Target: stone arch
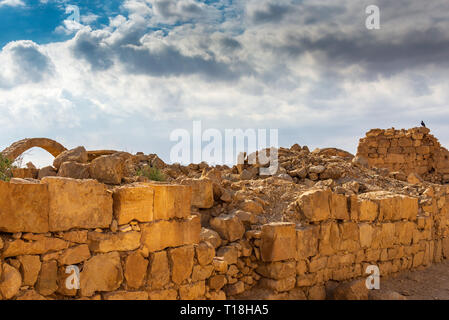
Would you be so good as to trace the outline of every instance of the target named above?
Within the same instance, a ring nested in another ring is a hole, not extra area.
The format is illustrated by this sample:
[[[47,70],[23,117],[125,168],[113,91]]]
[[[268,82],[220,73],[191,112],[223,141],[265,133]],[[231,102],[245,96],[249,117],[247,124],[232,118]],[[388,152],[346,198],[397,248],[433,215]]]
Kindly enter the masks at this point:
[[[55,157],[56,157],[64,151],[68,150],[59,143],[53,140],[46,138],[28,138],[13,143],[13,144],[2,151],[3,155],[10,160],[13,161],[23,153],[28,150],[32,148],[37,147],[44,149]]]

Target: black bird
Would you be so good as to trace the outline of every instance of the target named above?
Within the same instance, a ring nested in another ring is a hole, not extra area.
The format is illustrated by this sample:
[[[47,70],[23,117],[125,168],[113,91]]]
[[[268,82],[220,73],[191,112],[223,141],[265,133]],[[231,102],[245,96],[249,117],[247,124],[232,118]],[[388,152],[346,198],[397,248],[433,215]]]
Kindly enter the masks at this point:
[[[426,127],[425,123],[423,122],[425,121],[421,121],[421,125],[422,127]]]

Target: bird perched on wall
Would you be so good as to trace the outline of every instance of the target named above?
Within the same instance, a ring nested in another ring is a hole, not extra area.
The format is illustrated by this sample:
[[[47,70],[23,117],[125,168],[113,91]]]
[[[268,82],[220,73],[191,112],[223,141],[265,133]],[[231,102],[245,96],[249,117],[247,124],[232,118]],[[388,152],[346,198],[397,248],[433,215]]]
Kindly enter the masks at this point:
[[[421,125],[422,127],[426,127],[425,123],[423,122],[425,121],[421,121]]]

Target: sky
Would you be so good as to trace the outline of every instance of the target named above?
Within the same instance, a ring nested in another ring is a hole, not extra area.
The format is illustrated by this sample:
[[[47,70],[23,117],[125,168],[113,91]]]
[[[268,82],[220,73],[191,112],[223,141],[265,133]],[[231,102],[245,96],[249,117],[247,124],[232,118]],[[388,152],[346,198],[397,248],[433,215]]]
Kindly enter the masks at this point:
[[[279,146],[289,147],[295,143],[315,147],[336,147],[355,153],[359,139],[371,128],[408,128],[416,126],[423,120],[443,145],[449,146],[449,71],[449,2],[445,0],[335,0],[249,0],[245,1],[223,0],[135,0],[113,1],[25,0],[0,0],[0,150],[21,139],[29,137],[45,137],[57,140],[69,149],[83,145],[89,150],[108,149],[158,154],[166,162],[174,143],[169,138],[174,129],[192,130],[193,121],[201,120],[203,129],[278,129]],[[380,29],[368,30],[365,24],[369,4],[380,8]],[[52,157],[44,151],[34,150],[26,156],[41,166],[52,163]],[[76,16],[75,5],[79,10],[79,20]]]

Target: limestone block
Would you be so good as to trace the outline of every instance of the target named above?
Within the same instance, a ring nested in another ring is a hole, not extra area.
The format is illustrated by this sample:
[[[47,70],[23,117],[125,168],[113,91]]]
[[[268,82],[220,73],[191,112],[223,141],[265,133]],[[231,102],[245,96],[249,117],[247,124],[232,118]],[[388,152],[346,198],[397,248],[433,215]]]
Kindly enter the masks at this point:
[[[190,216],[189,218],[181,220],[174,220],[168,221],[162,220],[147,224],[142,226],[142,236],[141,240],[143,245],[151,252],[162,250],[171,247],[176,247],[189,244],[195,244],[199,243],[201,229],[200,216]]]
[[[82,228],[89,229],[109,227],[112,220],[112,211],[113,203],[111,193],[107,191],[106,186],[94,180],[77,180],[68,178],[50,177],[43,178],[41,183],[48,186],[50,196],[49,227],[50,231],[65,231],[74,228]]]
[[[329,202],[330,204],[331,191],[327,190],[309,190],[304,193],[299,197],[298,202],[301,212],[308,221],[314,222],[323,221],[327,220],[330,216],[330,211]]]
[[[113,197],[114,203],[113,207],[114,211],[114,217],[116,218],[119,225],[126,224],[133,220],[136,220],[140,222],[150,222],[154,220],[153,212],[154,192],[151,188],[144,186],[133,186],[129,187],[127,186],[114,189]]]
[[[181,180],[181,184],[188,185],[192,187],[192,205],[196,207],[201,208],[207,209],[212,207],[214,203],[213,184],[212,180],[208,178],[204,178],[198,179],[189,178]]]
[[[260,247],[262,260],[265,261],[277,261],[290,259],[294,259],[296,256],[296,236],[295,223],[278,222],[276,223],[272,223],[262,226],[261,243]]]
[[[12,233],[22,232],[45,233],[49,231],[49,194],[47,186],[38,184],[11,184],[6,182],[0,181],[0,231]]]

